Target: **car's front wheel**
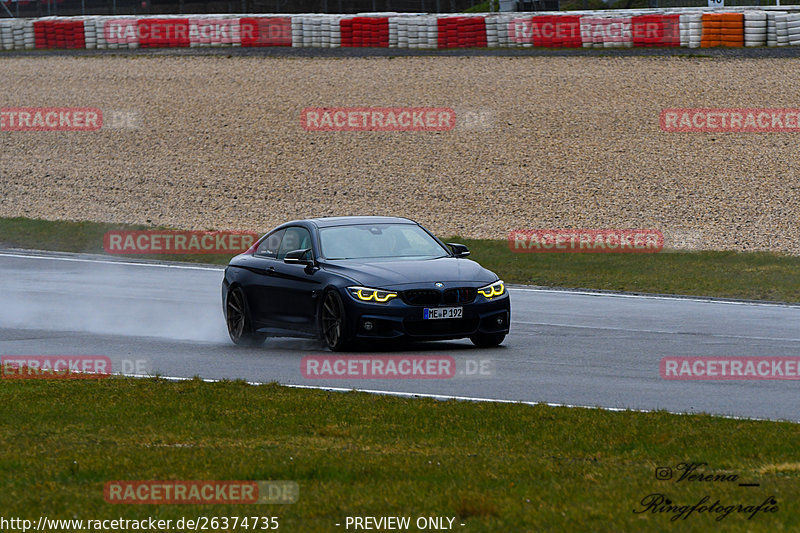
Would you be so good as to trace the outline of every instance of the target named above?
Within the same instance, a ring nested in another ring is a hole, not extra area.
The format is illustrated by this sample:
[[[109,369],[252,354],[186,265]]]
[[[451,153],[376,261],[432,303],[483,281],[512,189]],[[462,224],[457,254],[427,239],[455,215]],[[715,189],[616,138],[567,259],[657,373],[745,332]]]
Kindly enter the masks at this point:
[[[505,333],[489,334],[483,334],[479,333],[469,337],[473,344],[479,347],[485,348],[499,346],[497,345],[501,344],[505,337]]]
[[[344,306],[340,296],[336,291],[332,290],[326,292],[321,305],[320,316],[321,337],[327,346],[331,351],[340,351],[346,349],[349,345],[347,336],[346,317]]]
[[[247,308],[244,294],[241,288],[236,287],[229,292],[226,301],[226,321],[230,338],[234,344],[245,346],[258,346],[264,342],[266,335],[254,331],[250,317]]]

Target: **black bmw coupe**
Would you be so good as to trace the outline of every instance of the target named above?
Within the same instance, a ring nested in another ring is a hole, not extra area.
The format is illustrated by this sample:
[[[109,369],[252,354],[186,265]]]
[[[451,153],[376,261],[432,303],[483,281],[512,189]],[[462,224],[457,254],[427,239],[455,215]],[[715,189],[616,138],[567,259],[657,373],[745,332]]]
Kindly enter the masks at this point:
[[[222,291],[223,310],[232,342],[242,345],[258,345],[268,336],[321,338],[332,351],[342,350],[361,340],[439,340],[469,338],[478,347],[498,346],[510,329],[510,300],[504,284],[496,274],[465,258],[470,253],[465,245],[442,242],[424,227],[409,219],[389,217],[331,217],[288,222],[267,233],[246,252],[233,258],[225,270]]]

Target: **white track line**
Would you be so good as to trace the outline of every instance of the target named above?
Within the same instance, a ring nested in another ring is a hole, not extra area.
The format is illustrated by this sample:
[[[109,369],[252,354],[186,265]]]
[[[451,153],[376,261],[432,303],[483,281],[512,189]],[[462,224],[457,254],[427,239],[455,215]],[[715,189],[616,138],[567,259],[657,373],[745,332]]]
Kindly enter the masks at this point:
[[[509,291],[566,294],[586,296],[647,299],[673,301],[688,301],[706,303],[738,305],[780,307],[800,307],[800,304],[793,303],[771,302],[763,302],[744,300],[708,298],[693,296],[647,295],[649,294],[629,294],[623,293],[586,291],[578,289],[550,289],[534,287],[528,288],[506,286]]]
[[[380,395],[408,398],[425,398],[445,401],[450,400],[473,402],[515,404],[532,406],[545,405],[551,407],[561,407],[579,409],[601,410],[612,412],[623,412],[650,413],[658,411],[663,411],[669,414],[686,416],[693,415],[701,416],[705,415],[725,419],[758,421],[800,423],[789,420],[745,417],[730,415],[720,415],[702,412],[693,413],[683,412],[677,412],[655,409],[635,409],[611,407],[591,406],[546,402],[519,401],[499,399],[419,393],[379,390],[335,387],[287,384],[277,382],[281,386],[289,388],[317,390],[335,392],[359,392]],[[196,378],[165,376],[158,376],[139,374],[116,373],[113,375],[136,378],[158,378],[170,381],[189,381]],[[205,378],[199,378],[202,382],[215,383],[223,381],[219,379]],[[256,382],[247,381],[246,383],[253,386],[265,385],[276,382]]]
[[[0,257],[7,257],[27,259],[36,259],[56,261],[77,262],[115,265],[136,266],[177,269],[190,270],[221,271],[225,268],[222,266],[217,268],[211,267],[199,266],[177,265],[162,263],[137,262],[79,258],[55,256],[47,256],[20,254],[0,252]]]

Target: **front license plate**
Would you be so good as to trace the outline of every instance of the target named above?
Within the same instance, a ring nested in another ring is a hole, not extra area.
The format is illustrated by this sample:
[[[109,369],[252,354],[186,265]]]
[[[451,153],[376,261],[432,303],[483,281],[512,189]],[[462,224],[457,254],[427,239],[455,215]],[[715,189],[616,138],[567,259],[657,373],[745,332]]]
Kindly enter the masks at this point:
[[[449,319],[462,318],[463,314],[463,307],[449,307],[445,308],[425,308],[423,314],[423,319]]]

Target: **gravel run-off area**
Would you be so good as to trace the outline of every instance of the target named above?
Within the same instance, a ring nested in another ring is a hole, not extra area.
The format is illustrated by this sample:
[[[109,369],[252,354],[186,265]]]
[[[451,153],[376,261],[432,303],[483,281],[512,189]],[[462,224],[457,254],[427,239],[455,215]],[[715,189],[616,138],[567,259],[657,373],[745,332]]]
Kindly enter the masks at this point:
[[[262,232],[283,221],[316,216],[374,214],[406,216],[422,222],[439,235],[504,239],[513,228],[654,228],[664,232],[667,247],[742,250],[778,250],[800,255],[800,133],[670,133],[660,130],[659,115],[664,108],[792,108],[800,103],[800,60],[657,57],[452,57],[294,58],[199,56],[16,57],[0,57],[0,107],[96,107],[107,117],[125,112],[134,120],[95,132],[0,132],[0,215],[123,223],[147,223],[189,229],[248,229]],[[362,132],[311,132],[301,128],[300,115],[305,107],[452,107],[458,124],[452,131]]]

